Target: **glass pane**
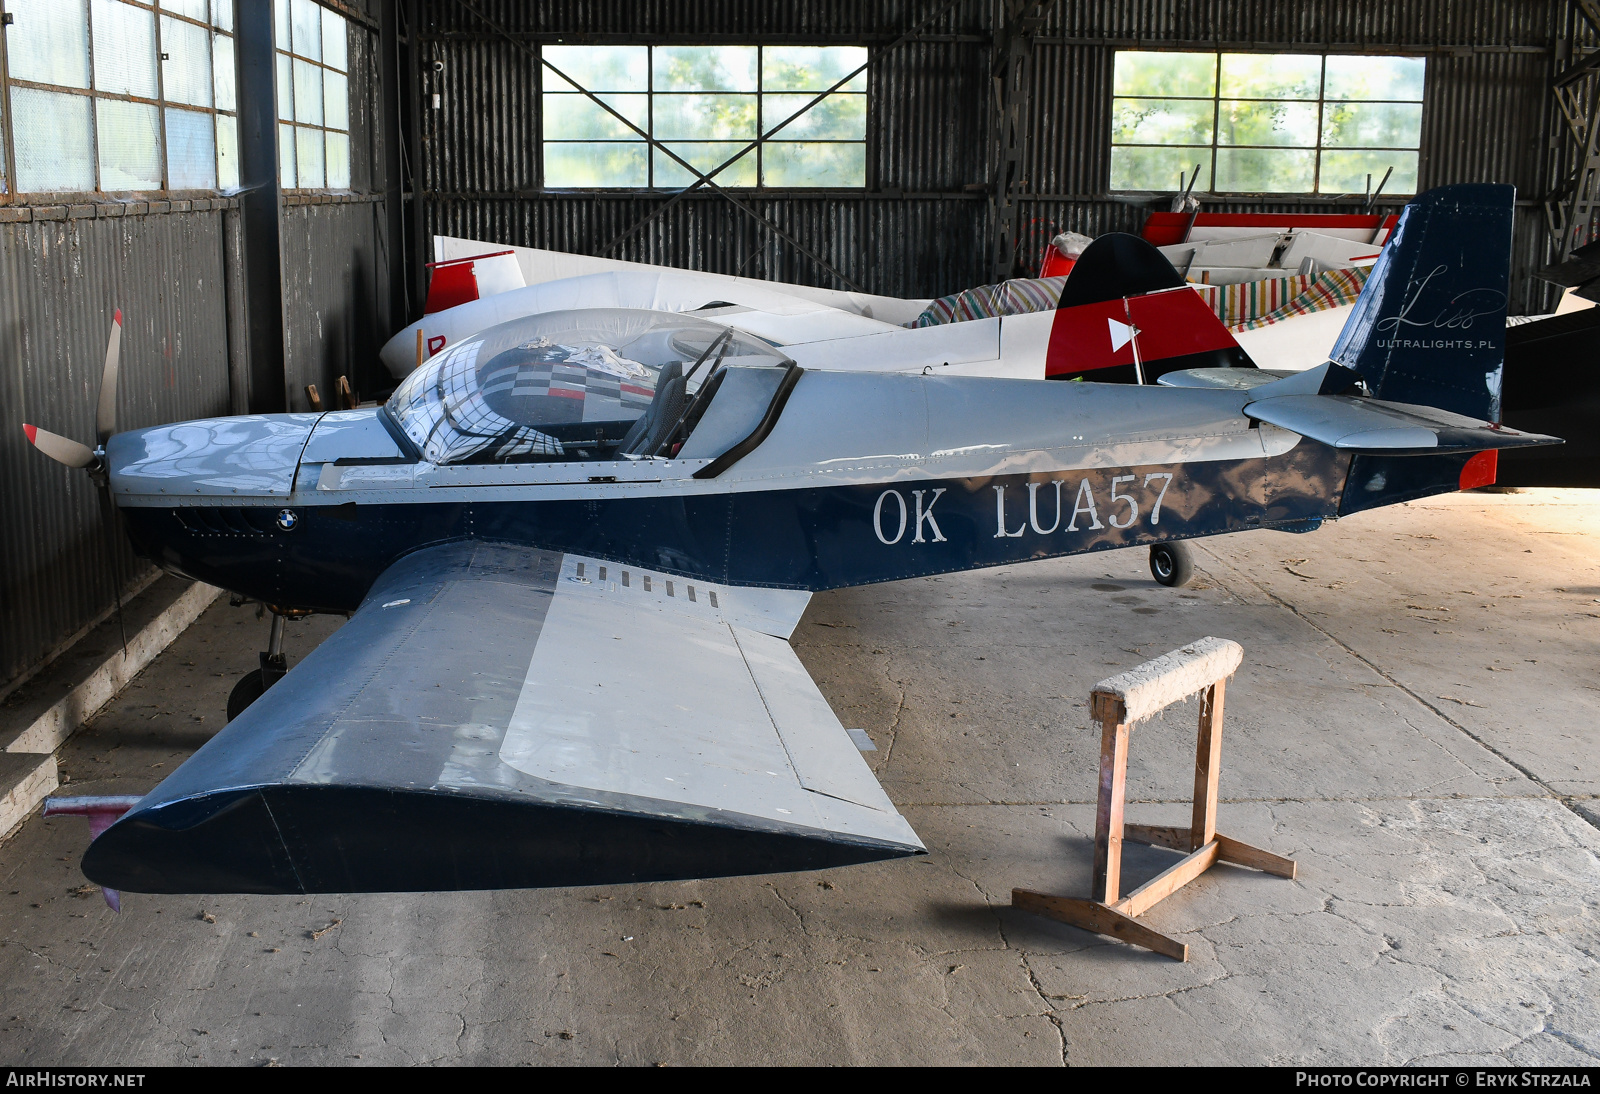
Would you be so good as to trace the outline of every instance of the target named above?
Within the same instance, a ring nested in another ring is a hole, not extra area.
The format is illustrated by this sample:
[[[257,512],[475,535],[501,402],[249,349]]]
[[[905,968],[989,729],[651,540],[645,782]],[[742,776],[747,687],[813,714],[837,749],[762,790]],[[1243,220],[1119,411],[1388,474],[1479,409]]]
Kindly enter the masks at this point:
[[[217,181],[217,164],[213,115],[169,108],[165,111],[166,119],[168,188],[177,190],[215,188]]]
[[[291,48],[290,11],[290,0],[274,0],[275,48],[286,51]]]
[[[671,94],[655,96],[654,105],[654,136],[660,139],[726,139],[741,138],[752,139],[756,138],[756,95],[709,94],[705,95]]]
[[[543,135],[546,140],[627,139],[638,135],[621,121],[584,96],[572,94],[547,94],[543,96]],[[600,97],[610,106],[645,130],[648,124],[648,97],[644,95],[605,95]]]
[[[213,75],[214,101],[217,108],[224,110],[236,110],[236,71],[233,38],[227,35],[218,34],[213,36]]]
[[[771,142],[763,146],[763,184],[770,187],[863,187],[865,183],[865,143],[834,144],[786,142]]]
[[[553,188],[594,188],[617,187],[642,188],[647,185],[646,146],[642,141],[621,143],[549,143],[544,146],[545,186]]]
[[[288,55],[280,52],[275,54],[277,68],[275,92],[277,104],[277,115],[280,120],[293,120],[293,62]]]
[[[350,139],[348,134],[329,132],[326,135],[326,186],[335,189],[348,189],[350,184]]]
[[[322,69],[298,58],[293,61],[294,77],[294,117],[297,122],[319,125],[323,124],[323,92]]]
[[[1224,100],[1219,103],[1217,141],[1219,145],[1259,145],[1293,147],[1316,147],[1318,108],[1317,103],[1281,102],[1241,102]]]
[[[100,189],[106,192],[161,189],[159,108],[152,104],[131,103],[118,100],[98,99],[96,103]]]
[[[1110,190],[1178,190],[1196,164],[1200,164],[1200,183],[1196,188],[1202,191],[1209,189],[1211,151],[1209,147],[1112,147]]]
[[[544,59],[590,91],[642,92],[648,90],[648,46],[570,46],[546,45],[540,50]],[[544,89],[548,91],[568,90],[572,87],[548,68],[543,68]]]
[[[154,16],[149,11],[111,0],[93,0],[93,36],[94,82],[96,88],[107,92],[154,98],[157,90]]]
[[[323,62],[340,71],[348,71],[348,35],[344,18],[327,8],[321,8]]]
[[[673,142],[667,147],[702,172],[709,172],[724,163],[747,145],[740,142]],[[658,149],[654,149],[654,186],[658,188],[684,188],[696,181],[695,176]],[[723,187],[753,187],[757,185],[756,172],[756,155],[753,149],[737,161],[712,177],[712,181]]]
[[[1421,101],[1423,97],[1426,59],[1418,57],[1366,57],[1330,55],[1327,60],[1325,97],[1331,99],[1365,99]]]
[[[1114,95],[1169,97],[1209,97],[1215,94],[1217,55],[1213,53],[1190,53],[1119,51],[1115,56]]]
[[[12,88],[11,108],[17,191],[22,193],[46,191],[89,191],[94,189],[94,167],[89,97],[24,88]]]
[[[298,184],[301,189],[319,189],[325,186],[324,163],[324,136],[321,130],[296,126],[295,131],[296,159],[299,178]]]
[[[208,21],[207,0],[160,0],[160,5],[163,10],[203,22]]]
[[[292,52],[296,55],[314,60],[322,60],[320,7],[312,0],[290,0],[290,12]]]
[[[162,62],[163,97],[168,101],[208,107],[212,104],[212,83],[209,32],[202,27],[163,16],[161,24],[161,47],[167,59]]]
[[[1418,152],[1338,150],[1322,152],[1319,185],[1321,193],[1366,193],[1367,175],[1371,174],[1371,186],[1376,187],[1389,167],[1393,166],[1394,172],[1384,187],[1384,195],[1409,195],[1417,192]]]
[[[1211,100],[1153,99],[1119,99],[1113,99],[1112,138],[1113,143],[1164,144],[1211,143],[1215,105]]]
[[[280,169],[280,187],[287,189],[297,188],[297,173],[296,169],[294,129],[292,125],[280,123],[278,129],[278,157]]]
[[[757,91],[757,48],[753,46],[659,46],[654,49],[652,64],[653,89],[657,91],[695,92],[701,91],[750,92]]]
[[[868,50],[862,47],[767,46],[762,51],[762,91],[801,91],[820,92],[828,89],[840,79],[868,62]],[[865,92],[867,74],[863,71],[841,90]]]
[[[328,70],[323,70],[325,125],[330,128],[347,131],[350,127],[349,122],[348,76]]]
[[[5,31],[10,78],[88,89],[90,81],[87,0],[6,0],[5,9],[14,16],[14,23]],[[19,164],[19,187],[22,172]]]
[[[1321,84],[1322,60],[1321,55],[1279,54],[1222,54],[1220,96],[1233,98],[1318,99]]]
[[[10,192],[3,162],[0,162],[0,194],[5,194]],[[3,106],[0,106],[0,133],[4,133],[5,112]],[[3,102],[3,95],[0,95],[0,102]]]
[[[1311,150],[1245,149],[1218,149],[1217,157],[1215,192],[1279,192],[1308,193],[1313,191],[1316,153]]]
[[[866,95],[835,93],[777,132],[789,139],[809,138],[824,140],[864,140],[866,129]],[[763,102],[762,128],[767,133],[789,116],[806,105],[815,96],[806,94],[792,95],[765,95]]]
[[[1364,103],[1330,102],[1324,106],[1323,144],[1335,146],[1419,147],[1420,142],[1422,103]]]
[[[220,114],[216,116],[216,139],[218,166],[218,187],[225,191],[236,190],[239,186],[239,163],[236,119],[232,116]]]
[[[233,4],[228,0],[215,0],[212,4],[212,21],[214,26],[222,30],[231,32],[233,28]]]

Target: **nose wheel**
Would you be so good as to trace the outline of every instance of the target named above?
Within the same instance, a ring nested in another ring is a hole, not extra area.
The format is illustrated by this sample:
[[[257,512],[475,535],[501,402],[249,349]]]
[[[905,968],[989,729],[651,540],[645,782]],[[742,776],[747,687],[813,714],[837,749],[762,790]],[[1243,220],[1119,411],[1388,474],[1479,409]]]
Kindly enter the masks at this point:
[[[1183,587],[1193,578],[1194,568],[1192,554],[1185,543],[1174,541],[1150,546],[1150,566],[1153,577],[1159,583],[1168,587]]]
[[[227,720],[231,722],[287,673],[287,661],[282,649],[285,621],[281,614],[274,613],[269,638],[269,649],[260,654],[260,667],[244,675],[231,691],[227,705]]]

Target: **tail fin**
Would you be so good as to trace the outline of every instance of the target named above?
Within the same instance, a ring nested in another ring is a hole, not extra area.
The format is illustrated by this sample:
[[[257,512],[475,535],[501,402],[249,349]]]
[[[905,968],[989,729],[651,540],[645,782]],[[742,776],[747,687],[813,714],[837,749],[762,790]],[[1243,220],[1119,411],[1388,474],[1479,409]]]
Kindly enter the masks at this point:
[[[1361,374],[1375,397],[1390,401],[1428,406],[1487,421],[1499,423],[1515,187],[1495,184],[1467,184],[1435,188],[1408,203],[1392,236],[1377,261],[1331,353],[1332,360]]]
[[[1082,379],[1104,382],[1155,382],[1162,374],[1182,369],[1255,366],[1212,310],[1156,248],[1137,236],[1114,232],[1097,238],[1078,258],[1063,287],[1048,345],[1045,373],[1048,379]]]

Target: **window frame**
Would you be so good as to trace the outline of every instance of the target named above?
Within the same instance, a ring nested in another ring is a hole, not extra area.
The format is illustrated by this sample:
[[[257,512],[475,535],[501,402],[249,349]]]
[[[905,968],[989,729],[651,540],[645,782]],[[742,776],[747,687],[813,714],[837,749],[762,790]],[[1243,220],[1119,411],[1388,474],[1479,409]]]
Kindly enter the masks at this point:
[[[1150,192],[1149,188],[1119,188],[1112,185],[1115,149],[1165,147],[1208,151],[1208,186],[1189,185],[1194,189],[1211,194],[1306,198],[1327,200],[1352,193],[1348,191],[1324,191],[1320,188],[1324,153],[1346,151],[1411,153],[1417,157],[1418,171],[1417,187],[1421,187],[1421,151],[1426,145],[1429,57],[1428,53],[1335,51],[1307,52],[1291,50],[1213,50],[1138,48],[1112,50],[1110,109],[1106,193],[1111,194]],[[1114,139],[1116,102],[1142,99],[1212,103],[1211,135],[1209,145],[1135,143]],[[1124,53],[1162,53],[1209,54],[1213,59],[1212,94],[1208,97],[1171,95],[1153,96],[1118,95],[1115,86],[1117,60]],[[1222,60],[1225,55],[1316,57],[1319,61],[1318,89],[1315,99],[1267,99],[1224,96],[1222,84]],[[1221,125],[1221,105],[1223,101],[1250,103],[1315,103],[1317,114],[1315,143],[1307,146],[1222,144],[1219,140]],[[1329,99],[1327,95],[1328,63],[1331,57],[1401,57],[1421,60],[1424,64],[1421,96],[1414,100],[1376,99]],[[1418,106],[1421,114],[1416,147],[1342,146],[1324,144],[1324,129],[1327,107],[1343,103]],[[1310,152],[1313,158],[1312,189],[1304,191],[1248,190],[1217,190],[1218,153],[1233,150]],[[1388,191],[1395,196],[1407,196],[1412,192]]]
[[[202,20],[165,6],[158,0],[116,0],[151,14],[154,52],[155,97],[100,90],[98,84],[94,43],[94,0],[84,0],[84,28],[89,87],[81,88],[11,77],[9,61],[9,41],[13,23],[0,24],[0,144],[3,148],[4,177],[0,181],[0,205],[60,204],[69,199],[121,198],[145,195],[179,196],[227,194],[238,187],[224,188],[217,131],[217,117],[232,118],[235,136],[234,155],[238,154],[238,76],[234,75],[234,108],[224,109],[216,106],[216,39],[220,36],[236,41],[237,33],[230,15],[226,27],[217,21],[216,12],[228,0],[208,0],[208,19]],[[15,88],[78,96],[88,100],[91,168],[94,187],[86,190],[65,189],[20,190],[16,168],[14,92]],[[100,100],[126,102],[154,108],[157,116],[157,151],[162,182],[156,187],[114,189],[103,186],[99,113],[94,104]],[[206,34],[207,69],[211,83],[211,105],[202,107],[167,97],[163,20],[168,18],[200,29]],[[212,167],[216,184],[210,187],[173,187],[166,114],[173,109],[209,116],[212,139]]]
[[[765,136],[766,100],[769,96],[817,97],[823,90],[809,91],[765,90],[765,48],[785,48],[798,44],[821,48],[864,48],[854,44],[832,43],[761,43],[648,42],[630,44],[646,50],[645,91],[637,92],[588,91],[600,97],[616,94],[642,95],[646,98],[645,129],[653,140],[666,147],[695,143],[727,143],[734,150],[754,143],[755,182],[752,186],[722,181],[726,174],[710,176],[710,180],[722,189],[744,192],[852,192],[869,190],[872,162],[869,146],[873,130],[871,82],[873,47],[867,46],[867,68],[859,74],[864,88],[859,92],[841,88],[830,95],[859,95],[864,103],[861,139],[785,139],[783,129],[771,137]],[[726,94],[750,95],[756,99],[755,137],[733,139],[661,138],[654,133],[657,96],[723,93],[714,91],[658,91],[654,85],[656,48],[714,48],[736,44],[756,50],[756,90]],[[539,46],[537,92],[539,104],[539,179],[541,191],[556,193],[657,193],[678,191],[694,183],[656,183],[658,148],[649,140],[636,136],[611,140],[547,139],[543,133],[548,95],[578,95],[582,92],[547,89],[543,45]],[[644,186],[552,186],[549,181],[546,153],[548,145],[635,144],[646,150]],[[821,186],[768,185],[765,181],[765,154],[767,145],[786,143],[856,145],[862,148],[863,167],[861,185]],[[667,160],[670,170],[684,170],[677,163]],[[807,110],[820,108],[828,101],[825,97]]]
[[[319,53],[325,53],[322,36],[330,14],[339,20],[345,34],[345,66],[342,70],[330,65],[322,58],[310,58],[293,51],[293,41],[286,44],[278,42],[278,7],[289,9],[288,19],[292,38],[293,0],[271,0],[274,7],[273,55],[275,67],[280,55],[288,58],[289,80],[287,87],[277,87],[273,107],[276,130],[277,165],[280,192],[287,194],[350,193],[354,175],[352,160],[354,148],[350,87],[351,21],[343,12],[314,0],[309,0],[318,10],[321,29],[319,33]],[[318,124],[302,122],[294,117],[294,70],[297,62],[316,66],[321,84],[323,122]],[[295,135],[301,130],[317,130],[321,135],[323,151],[322,162],[322,184],[317,186],[300,186],[300,177],[297,135],[293,144],[285,144],[284,129]],[[334,73],[346,81],[346,109],[345,128],[341,130],[327,125],[327,73]],[[346,143],[346,180],[342,186],[328,183],[328,134],[343,135]],[[293,163],[295,170],[294,185],[284,182],[285,162]],[[279,105],[286,95],[289,103],[290,118],[282,117]]]

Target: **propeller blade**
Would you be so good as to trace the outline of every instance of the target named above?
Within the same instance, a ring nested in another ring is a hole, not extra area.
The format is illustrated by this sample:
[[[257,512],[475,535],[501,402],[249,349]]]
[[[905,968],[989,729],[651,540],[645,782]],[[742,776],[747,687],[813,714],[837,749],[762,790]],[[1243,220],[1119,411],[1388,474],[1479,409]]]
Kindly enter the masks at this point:
[[[38,450],[58,462],[70,467],[79,468],[88,467],[96,462],[95,453],[83,444],[28,424],[24,424],[23,428],[28,439]]]
[[[102,446],[115,431],[117,390],[122,322],[122,314],[119,307],[115,313],[104,366],[96,417],[96,427],[98,441]]]

